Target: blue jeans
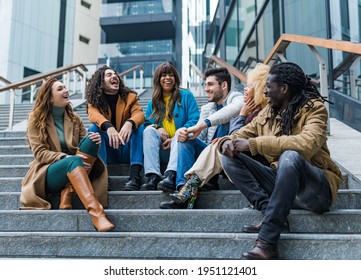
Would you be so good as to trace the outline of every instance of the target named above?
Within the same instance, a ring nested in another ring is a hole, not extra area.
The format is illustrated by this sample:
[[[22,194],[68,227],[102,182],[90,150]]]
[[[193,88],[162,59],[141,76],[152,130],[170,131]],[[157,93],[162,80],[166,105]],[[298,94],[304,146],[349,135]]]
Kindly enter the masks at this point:
[[[222,156],[222,162],[223,168],[228,177],[255,208],[263,212],[265,216],[258,237],[273,244],[277,244],[284,224],[290,212],[291,208],[305,209],[320,214],[328,211],[332,203],[332,197],[328,180],[323,170],[309,163],[302,155],[295,151],[287,150],[280,156],[277,170],[264,165],[260,162],[245,154],[241,153],[233,158]]]
[[[109,139],[107,134],[105,131],[101,131],[99,127],[94,124],[92,124],[87,131],[92,132],[98,132],[101,137],[101,143],[98,155],[103,161],[105,164],[112,163],[130,163],[130,165],[138,164],[139,165],[143,165],[143,146],[142,148],[143,140],[143,134],[144,126],[142,125],[138,126],[138,128],[132,132],[130,139],[125,145],[120,145],[118,149],[115,149],[109,145]]]
[[[161,147],[162,142],[161,140],[160,133],[155,128],[151,126],[147,126],[144,130],[143,137],[143,142],[144,164],[144,174],[147,175],[151,173],[161,176],[160,163],[167,163],[169,159],[170,150],[163,150]]]
[[[200,154],[207,146],[207,144],[197,138],[193,139],[195,140],[188,140],[185,142],[178,142],[178,149],[177,170],[176,184],[177,188],[182,185],[186,184],[186,179],[184,175],[193,165]]]

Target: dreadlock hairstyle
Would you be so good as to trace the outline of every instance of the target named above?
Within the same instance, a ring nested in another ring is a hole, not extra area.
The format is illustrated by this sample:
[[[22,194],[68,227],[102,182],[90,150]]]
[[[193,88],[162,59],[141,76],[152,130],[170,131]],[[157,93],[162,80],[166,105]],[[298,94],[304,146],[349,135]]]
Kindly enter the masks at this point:
[[[152,113],[149,118],[155,117],[155,122],[160,122],[165,118],[169,121],[171,121],[174,108],[176,102],[178,102],[178,105],[181,106],[180,99],[180,79],[176,69],[171,62],[165,62],[157,66],[154,73],[153,80],[153,88],[154,86],[152,97]],[[168,103],[168,113],[165,117],[165,104],[163,99],[162,88],[160,84],[160,78],[165,74],[173,74],[175,79],[175,84]]]
[[[292,130],[295,126],[294,117],[299,111],[303,106],[307,105],[308,110],[315,106],[311,99],[319,99],[323,101],[326,101],[320,94],[315,85],[311,84],[311,79],[305,75],[303,71],[297,64],[289,62],[284,63],[276,64],[271,68],[269,75],[270,74],[274,75],[275,81],[280,85],[287,84],[289,89],[290,95],[290,100],[286,108],[282,114],[282,117],[280,126],[282,135],[291,135]],[[276,117],[277,113],[273,109],[270,124],[271,126]]]
[[[101,112],[108,113],[109,106],[104,96],[104,82],[105,70],[110,69],[117,72],[109,66],[105,65],[95,71],[86,88],[86,97],[87,103],[92,104],[90,105],[97,107]],[[126,87],[122,79],[118,75],[119,81],[119,86],[118,95],[125,101],[129,93],[134,92],[130,88]]]
[[[32,125],[39,128],[39,136],[41,141],[45,141],[48,136],[46,130],[46,120],[52,111],[52,105],[51,101],[52,95],[52,85],[58,80],[55,78],[50,78],[44,82],[40,88],[37,94],[36,101],[32,113],[35,121],[33,123],[29,123],[27,131],[29,130],[29,126]],[[66,112],[72,121],[74,121],[74,116],[72,108],[70,104],[65,106]]]
[[[218,82],[220,86],[225,80],[227,82],[228,88],[228,93],[230,92],[231,88],[231,77],[227,69],[227,68],[222,67],[220,68],[212,68],[205,71],[204,75],[205,79],[209,77],[210,76],[214,76]]]

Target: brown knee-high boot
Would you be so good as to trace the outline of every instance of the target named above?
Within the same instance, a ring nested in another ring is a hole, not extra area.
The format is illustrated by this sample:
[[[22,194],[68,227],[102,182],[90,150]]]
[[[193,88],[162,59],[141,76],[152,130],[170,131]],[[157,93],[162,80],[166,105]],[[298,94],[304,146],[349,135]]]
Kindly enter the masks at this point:
[[[79,154],[83,155],[87,157],[86,159],[82,159],[82,161],[90,164],[91,166],[91,168],[87,170],[87,174],[89,175],[89,173],[90,173],[93,166],[96,160],[96,157],[94,157],[88,154],[81,152],[79,148],[78,148],[76,152],[76,155],[80,155]]]
[[[72,203],[71,201],[74,190],[70,182],[68,185],[67,183],[62,191],[61,190],[60,196],[60,200],[59,209],[72,209]]]
[[[74,194],[74,190],[70,182],[68,185],[67,183],[62,191],[61,190],[60,196],[60,200],[59,209],[72,209],[72,203],[71,198],[72,200],[72,195]],[[81,159],[84,161],[88,163],[93,167],[94,164],[96,160],[96,158],[91,156],[91,155],[81,152],[79,148],[78,148],[76,152],[77,156],[79,154],[81,154],[87,157],[87,159]],[[91,168],[88,170],[87,171],[88,176],[90,174]]]
[[[114,225],[110,223],[106,217],[104,212],[103,207],[99,202],[96,197],[92,186],[84,167],[79,166],[71,172],[67,174],[68,177],[73,187],[79,198],[92,218],[92,222],[97,231],[110,231],[114,229]]]

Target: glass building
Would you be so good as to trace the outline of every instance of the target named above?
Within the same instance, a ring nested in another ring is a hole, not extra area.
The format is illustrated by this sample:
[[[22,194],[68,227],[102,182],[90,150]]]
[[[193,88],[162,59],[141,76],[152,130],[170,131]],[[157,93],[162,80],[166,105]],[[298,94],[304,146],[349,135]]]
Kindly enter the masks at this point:
[[[101,29],[101,42],[98,54],[98,64],[107,64],[120,73],[138,65],[142,65],[144,69],[145,86],[150,88],[155,67],[165,61],[171,61],[177,68],[181,74],[182,68],[181,60],[182,54],[182,36],[181,32],[182,16],[181,10],[182,6],[182,1],[168,0],[153,0],[145,1],[103,0],[102,4],[100,21]]]
[[[217,1],[205,0],[204,10],[200,14],[199,9],[193,9],[191,3],[188,7],[188,13],[199,19],[198,24],[200,30],[206,27],[204,33],[206,37],[205,42],[202,36],[193,35],[194,26],[189,26],[188,33],[198,48],[190,48],[188,59],[196,64],[203,72],[206,68],[210,57],[214,54],[229,64],[246,73],[259,61],[261,62],[265,60],[279,38],[284,33],[361,43],[361,0],[221,0]],[[335,104],[331,109],[331,114],[352,126],[360,130],[361,126],[355,123],[361,123],[361,65],[360,58],[349,53],[317,47],[318,51],[326,62],[328,75],[328,83],[330,90],[330,98]],[[319,79],[319,64],[306,45],[293,43],[287,49],[284,55],[287,60],[297,63],[304,69],[305,73],[316,79]],[[201,14],[207,14],[208,18],[203,20]],[[242,90],[242,83],[235,84]],[[212,4],[217,6],[212,13]],[[202,56],[198,55],[202,48]],[[348,98],[344,100],[340,101],[341,98]],[[353,105],[347,105],[350,101]]]
[[[99,15],[100,4],[98,0],[33,0],[29,1],[19,0],[6,1],[0,0],[0,76],[12,82],[16,82],[34,74],[48,72],[60,67],[81,63],[86,64],[96,64],[100,38]],[[9,102],[9,93],[0,94],[0,104],[5,104]],[[17,95],[17,102],[27,101],[28,95]]]

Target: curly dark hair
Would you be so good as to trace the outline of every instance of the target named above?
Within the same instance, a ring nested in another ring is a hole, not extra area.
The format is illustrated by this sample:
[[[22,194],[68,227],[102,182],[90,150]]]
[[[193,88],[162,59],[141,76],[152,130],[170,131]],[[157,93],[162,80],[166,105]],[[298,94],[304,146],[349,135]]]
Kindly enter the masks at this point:
[[[157,66],[154,73],[153,80],[153,88],[154,86],[152,97],[152,109],[153,111],[150,118],[155,117],[156,124],[165,118],[170,121],[172,117],[176,101],[180,107],[181,106],[180,101],[180,79],[177,70],[171,62],[165,62]],[[168,113],[165,117],[165,104],[163,98],[162,88],[160,84],[160,79],[163,74],[173,74],[175,79],[175,85],[172,92],[168,105]]]
[[[104,96],[104,77],[106,69],[110,69],[117,72],[109,66],[105,65],[95,71],[86,88],[86,97],[87,103],[91,104],[91,105],[96,107],[104,113],[108,113],[109,107],[107,102]],[[118,92],[119,96],[125,101],[129,93],[134,92],[124,84],[123,80],[119,76],[119,88]]]
[[[273,65],[269,73],[275,76],[275,81],[280,85],[287,84],[290,92],[290,100],[286,108],[282,114],[282,117],[280,126],[282,135],[290,135],[295,126],[294,117],[303,106],[307,105],[309,111],[314,106],[313,99],[318,99],[323,101],[327,101],[320,94],[315,85],[311,83],[311,78],[305,75],[301,67],[294,63],[288,62]],[[277,111],[273,110],[272,112],[270,125],[271,127],[277,115]]]

